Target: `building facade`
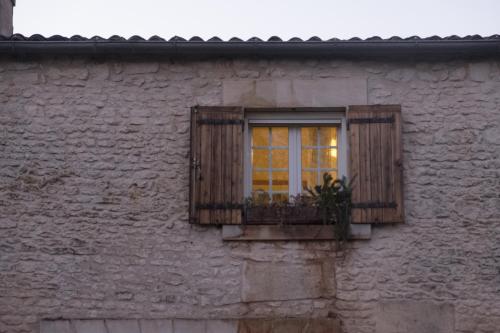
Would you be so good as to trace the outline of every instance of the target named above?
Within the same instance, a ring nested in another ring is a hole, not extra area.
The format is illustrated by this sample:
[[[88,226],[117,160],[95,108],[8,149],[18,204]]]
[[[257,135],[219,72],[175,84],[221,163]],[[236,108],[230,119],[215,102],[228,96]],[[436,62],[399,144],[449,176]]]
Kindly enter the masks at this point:
[[[331,332],[361,333],[382,332],[500,332],[500,74],[499,39],[327,42],[236,42],[243,47],[252,47],[255,53],[243,54],[234,46],[214,52],[215,45],[225,47],[232,42],[75,40],[55,41],[35,36],[28,40],[18,35],[0,41],[0,332]],[[331,239],[286,239],[286,224],[271,232],[280,236],[254,235],[251,240],[234,237],[235,228],[189,223],[190,155],[191,106],[238,106],[250,108],[310,108],[379,105],[400,105],[404,209],[404,223],[364,225],[340,253]],[[493,45],[496,53],[477,49],[456,53],[455,43],[469,46],[469,41]],[[407,44],[440,46],[428,55],[414,49],[398,54]],[[352,48],[352,54],[334,54],[342,44]],[[203,54],[194,57],[189,48],[192,42]],[[276,46],[277,54],[267,54],[266,45]],[[394,46],[394,54],[376,54]],[[143,54],[131,53],[144,46]],[[369,46],[373,51],[354,49]]]

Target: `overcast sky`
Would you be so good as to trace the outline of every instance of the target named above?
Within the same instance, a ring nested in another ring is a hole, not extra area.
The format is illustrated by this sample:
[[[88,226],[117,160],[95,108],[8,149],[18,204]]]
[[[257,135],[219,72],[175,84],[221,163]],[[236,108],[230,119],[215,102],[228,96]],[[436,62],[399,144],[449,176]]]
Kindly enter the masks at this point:
[[[156,35],[167,38],[177,35],[184,37],[199,36],[205,39],[216,36],[226,39],[235,36],[245,39],[255,36],[266,39],[274,35],[287,39],[295,36],[305,38],[316,36],[323,38],[349,38],[355,36],[364,38],[376,35],[386,38],[395,35],[406,37],[414,35],[425,36],[438,35],[445,36],[454,34],[462,36],[476,34],[487,36],[500,33],[500,0],[291,0],[180,0],[176,1],[166,0],[18,0],[14,12],[14,32],[26,35],[38,33],[48,36],[56,34],[67,36],[78,34],[88,37],[99,35],[106,37],[116,34],[126,37],[137,35],[145,37]]]

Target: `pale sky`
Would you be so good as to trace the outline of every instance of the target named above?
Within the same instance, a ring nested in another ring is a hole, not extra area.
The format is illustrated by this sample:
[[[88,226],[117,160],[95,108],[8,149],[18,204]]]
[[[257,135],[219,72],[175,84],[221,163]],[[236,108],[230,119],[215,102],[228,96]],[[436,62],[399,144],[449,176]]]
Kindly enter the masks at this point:
[[[425,37],[433,35],[447,36],[455,34],[461,36],[476,34],[487,36],[500,33],[500,0],[311,0],[181,0],[177,1],[165,0],[18,0],[14,12],[14,32],[29,35],[39,33],[48,36],[56,34],[67,36],[78,34],[87,37],[97,35],[108,37],[115,34],[127,37],[138,35],[145,37],[157,35],[167,39],[175,35],[187,38],[197,35],[205,39],[216,36],[226,39],[235,36],[245,39],[255,36],[266,39],[274,35],[287,39],[295,36],[305,38],[316,36],[325,39],[331,38],[370,37],[376,35],[386,38],[395,35],[406,37],[414,35]]]

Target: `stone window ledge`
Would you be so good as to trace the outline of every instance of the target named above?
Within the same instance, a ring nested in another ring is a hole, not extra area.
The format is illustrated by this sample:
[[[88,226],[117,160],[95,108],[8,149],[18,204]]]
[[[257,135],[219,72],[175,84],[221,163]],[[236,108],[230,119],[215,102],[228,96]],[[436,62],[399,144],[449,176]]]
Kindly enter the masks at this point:
[[[292,240],[310,241],[325,240],[335,240],[332,226],[326,225],[224,225],[222,228],[222,238],[226,241],[269,241]],[[371,238],[371,224],[355,224],[350,226],[351,240],[367,240]]]
[[[332,318],[258,318],[252,319],[242,318],[240,319],[129,319],[76,319],[42,320],[40,323],[40,333],[123,333],[127,332],[140,333],[257,333],[265,332],[284,333],[294,332],[317,333],[323,332],[340,333],[340,323],[338,319]]]

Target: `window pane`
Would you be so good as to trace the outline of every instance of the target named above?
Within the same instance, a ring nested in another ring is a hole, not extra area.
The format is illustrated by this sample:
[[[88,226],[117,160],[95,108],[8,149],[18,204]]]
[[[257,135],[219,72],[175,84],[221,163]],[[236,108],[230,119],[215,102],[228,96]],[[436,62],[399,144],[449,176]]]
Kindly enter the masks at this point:
[[[267,171],[263,172],[257,171],[253,171],[252,176],[252,191],[269,191],[269,174]]]
[[[302,189],[304,190],[308,188],[311,189],[317,184],[318,173],[315,171],[302,171]]]
[[[320,130],[320,145],[323,146],[337,146],[337,131],[336,127],[321,127]]]
[[[269,128],[267,127],[255,127],[253,128],[252,129],[252,145],[255,146],[269,146]]]
[[[269,150],[265,149],[254,149],[253,148],[251,157],[252,159],[252,167],[255,168],[269,168]]]
[[[288,169],[288,149],[276,149],[272,150],[272,168],[284,168]]]
[[[302,164],[302,168],[317,168],[318,166],[318,150],[316,149],[302,149],[302,154],[301,158]]]
[[[301,130],[301,136],[302,146],[316,146],[317,144],[317,130],[319,130],[315,127],[302,127]]]
[[[284,191],[288,192],[288,172],[273,172],[272,175],[272,190],[273,192],[278,191]]]
[[[256,191],[252,192],[252,198],[254,202],[255,205],[268,205],[270,202],[270,196],[268,192],[260,191]]]
[[[320,164],[321,168],[337,169],[337,150],[336,148],[332,148],[330,149],[320,149]]]
[[[286,127],[272,127],[272,146],[288,146],[288,128]]]

